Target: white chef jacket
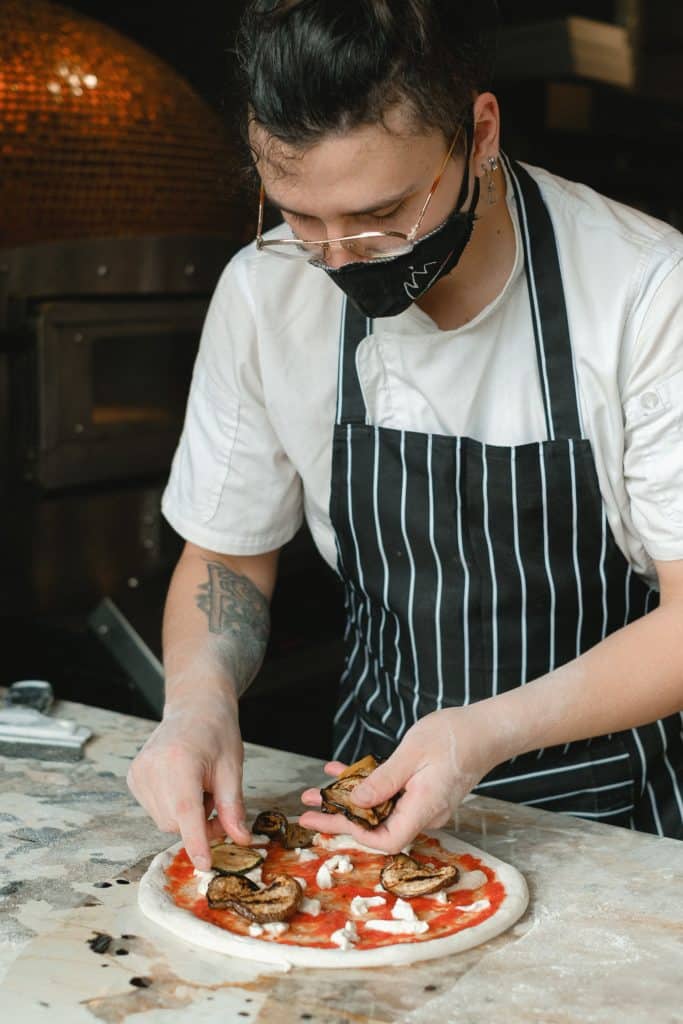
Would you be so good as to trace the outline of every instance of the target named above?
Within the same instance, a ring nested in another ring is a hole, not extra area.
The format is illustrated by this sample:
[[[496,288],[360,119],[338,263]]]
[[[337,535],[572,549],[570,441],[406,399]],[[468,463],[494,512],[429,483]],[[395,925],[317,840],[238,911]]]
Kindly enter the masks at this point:
[[[258,252],[253,244],[240,251],[225,268],[209,306],[193,375],[185,422],[161,505],[166,519],[184,539],[219,553],[249,555],[276,549],[292,538],[305,517],[319,551],[331,566],[336,566],[336,549],[328,511],[342,293],[320,268]],[[565,293],[583,430],[591,444],[608,521],[617,544],[636,571],[656,585],[653,560],[683,559],[683,235],[669,225],[538,168],[526,167],[539,186],[554,226]],[[417,305],[394,317],[378,319],[357,350],[357,368],[370,423],[381,427],[468,437],[487,444],[510,446],[545,440],[546,431],[516,205],[509,182],[506,197],[515,231],[516,258],[504,290],[471,321],[455,330],[442,330]]]

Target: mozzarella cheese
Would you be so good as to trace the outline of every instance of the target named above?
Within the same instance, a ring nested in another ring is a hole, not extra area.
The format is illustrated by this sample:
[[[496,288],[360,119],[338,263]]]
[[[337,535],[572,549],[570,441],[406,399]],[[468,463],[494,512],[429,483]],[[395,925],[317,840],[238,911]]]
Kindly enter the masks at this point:
[[[333,887],[334,883],[331,873],[342,874],[346,874],[353,871],[353,864],[348,855],[334,855],[322,863],[316,874],[316,883],[320,889],[328,889]]]
[[[456,905],[456,909],[468,912],[477,912],[490,908],[490,901],[487,899],[482,899],[471,904],[462,906]]]
[[[331,873],[326,863],[323,863],[318,870],[316,876],[316,884],[319,889],[329,889],[333,887],[333,881]]]
[[[262,879],[262,874],[263,868],[260,866],[244,874],[244,877],[253,882],[260,888],[264,888],[265,886]]]
[[[370,920],[363,923],[366,929],[383,932],[390,934],[411,934],[415,935],[424,934],[429,928],[428,922],[420,920],[411,921],[395,920]]]
[[[318,854],[307,848],[296,848],[295,851],[299,863],[302,863],[318,859]]]
[[[408,922],[412,922],[418,920],[417,916],[412,906],[407,902],[400,898],[398,898],[391,910],[391,915],[394,919]]]
[[[318,916],[321,909],[321,903],[319,899],[303,897],[299,910],[300,912],[314,916]]]
[[[432,894],[429,894],[428,898],[429,898],[440,904],[448,904],[448,896],[446,890],[440,890]]]
[[[267,934],[277,937],[288,930],[289,926],[288,922],[271,922],[265,924],[263,927]]]
[[[329,851],[334,851],[340,849],[346,849],[359,850],[365,852],[378,853],[386,855],[386,851],[373,848],[360,843],[349,835],[345,834],[325,837],[318,832],[313,839],[313,844]]]
[[[327,863],[329,870],[335,873],[342,874],[346,874],[353,871],[353,863],[347,854],[340,854],[328,859]]]
[[[202,871],[195,868],[193,874],[195,878],[196,876],[199,880],[197,884],[197,892],[201,895],[206,896],[209,884],[218,873],[217,871]]]
[[[249,936],[254,937],[260,937],[265,933],[274,937],[281,935],[288,930],[289,924],[285,922],[273,922],[262,925],[257,923],[253,923],[249,925],[248,932]]]
[[[386,899],[380,896],[372,897],[365,897],[357,896],[352,899],[350,907],[352,915],[356,917],[362,916],[366,914],[370,908],[386,904]]]
[[[355,922],[347,920],[343,928],[336,931],[330,936],[330,941],[337,945],[343,950],[347,950],[352,948],[353,944],[359,941],[359,937],[356,928]]]
[[[302,878],[296,876],[292,876],[299,884],[304,891],[306,890],[307,884],[306,880]]]

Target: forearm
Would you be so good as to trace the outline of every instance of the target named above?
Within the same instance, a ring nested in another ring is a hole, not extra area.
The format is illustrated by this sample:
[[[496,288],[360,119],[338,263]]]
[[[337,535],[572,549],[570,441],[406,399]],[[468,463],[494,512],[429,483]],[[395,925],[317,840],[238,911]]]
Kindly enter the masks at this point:
[[[572,662],[524,686],[473,705],[472,710],[477,723],[492,740],[492,761],[497,763],[524,752],[632,728],[679,711],[683,703],[683,601],[672,601],[639,620],[616,632]]]
[[[244,693],[259,669],[266,651],[270,625],[269,603],[275,579],[277,552],[246,558],[228,558],[188,545],[175,570],[169,591],[164,615],[163,642],[166,683],[166,708],[196,697],[199,692],[216,692],[226,699],[236,701]]]

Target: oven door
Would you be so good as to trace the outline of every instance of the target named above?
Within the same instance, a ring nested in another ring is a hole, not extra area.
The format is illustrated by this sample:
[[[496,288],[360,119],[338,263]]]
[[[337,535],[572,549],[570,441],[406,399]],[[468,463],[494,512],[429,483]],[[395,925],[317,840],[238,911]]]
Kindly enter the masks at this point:
[[[98,482],[121,480],[166,473],[181,431],[192,370],[208,300],[182,297],[164,300],[101,300],[96,303],[59,301],[40,304],[34,308],[34,359],[22,389],[32,414],[24,419],[24,476],[48,490]]]

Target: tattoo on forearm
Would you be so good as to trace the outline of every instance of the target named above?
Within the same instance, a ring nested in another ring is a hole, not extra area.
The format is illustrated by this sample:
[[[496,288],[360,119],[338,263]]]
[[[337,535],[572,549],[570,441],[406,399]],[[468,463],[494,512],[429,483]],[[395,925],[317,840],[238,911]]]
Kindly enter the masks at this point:
[[[222,563],[207,561],[208,581],[200,585],[196,597],[196,605],[207,615],[209,631],[218,637],[221,658],[233,677],[240,694],[245,690],[256,674],[263,660],[268,640],[270,625],[269,602],[250,579],[231,570]]]

